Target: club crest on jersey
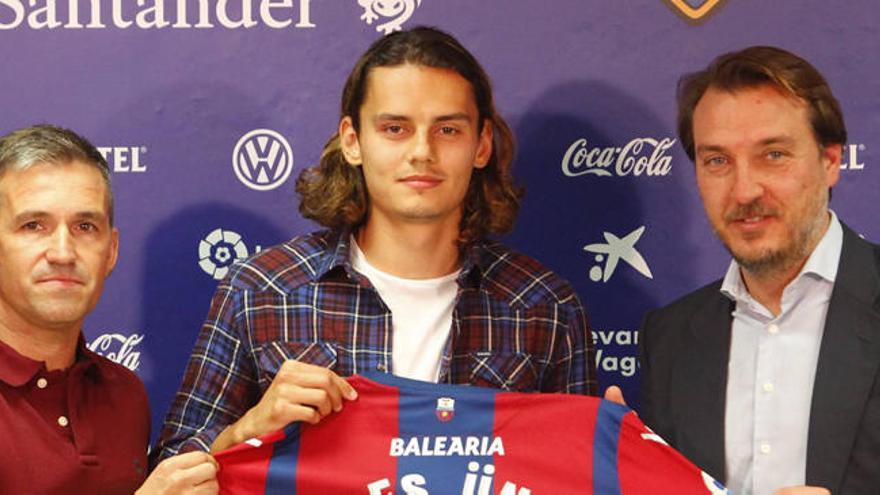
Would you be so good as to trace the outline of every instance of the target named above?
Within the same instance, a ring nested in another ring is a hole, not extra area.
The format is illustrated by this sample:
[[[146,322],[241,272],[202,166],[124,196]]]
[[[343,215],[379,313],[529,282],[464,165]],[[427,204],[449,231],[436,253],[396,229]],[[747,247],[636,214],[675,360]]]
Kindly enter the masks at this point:
[[[436,417],[442,422],[448,422],[452,420],[455,412],[454,410],[455,400],[449,397],[442,397],[437,399]]]

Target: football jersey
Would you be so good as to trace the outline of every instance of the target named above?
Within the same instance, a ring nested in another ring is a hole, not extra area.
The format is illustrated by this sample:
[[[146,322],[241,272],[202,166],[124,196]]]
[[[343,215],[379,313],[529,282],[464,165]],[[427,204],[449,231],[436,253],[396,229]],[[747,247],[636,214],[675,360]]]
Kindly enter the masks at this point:
[[[450,494],[461,495],[616,494],[722,494],[728,491],[651,432],[629,408],[599,398],[575,395],[505,392],[493,389],[421,382],[384,374],[349,377],[359,399],[345,403],[342,411],[328,416],[315,426],[296,422],[278,431],[228,449],[215,456],[220,465],[218,480],[222,494],[333,494],[402,495]]]

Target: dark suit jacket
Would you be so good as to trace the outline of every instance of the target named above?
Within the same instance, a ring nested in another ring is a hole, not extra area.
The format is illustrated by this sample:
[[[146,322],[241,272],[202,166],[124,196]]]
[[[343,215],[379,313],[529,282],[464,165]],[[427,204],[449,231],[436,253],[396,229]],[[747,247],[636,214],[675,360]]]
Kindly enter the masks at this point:
[[[842,254],[825,324],[819,355],[811,405],[806,470],[806,484],[829,488],[833,494],[880,494],[880,335],[880,246],[867,243],[844,225]],[[642,420],[658,434],[718,480],[726,479],[724,455],[725,402],[733,302],[721,293],[719,280],[647,315],[640,336]]]

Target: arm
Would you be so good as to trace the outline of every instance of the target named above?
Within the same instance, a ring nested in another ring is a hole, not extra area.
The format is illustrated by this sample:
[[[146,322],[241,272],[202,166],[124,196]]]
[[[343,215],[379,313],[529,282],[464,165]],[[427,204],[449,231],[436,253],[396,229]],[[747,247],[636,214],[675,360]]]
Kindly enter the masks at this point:
[[[357,399],[357,394],[351,385],[335,373],[325,368],[296,361],[288,360],[283,364],[265,393],[258,403],[250,409],[237,421],[227,427],[215,438],[209,449],[213,454],[238,443],[282,428],[291,422],[300,421],[315,424],[331,413],[340,411],[343,406],[343,399],[352,400]]]
[[[553,391],[591,395],[595,396],[599,394],[596,368],[595,363],[595,348],[586,314],[578,297],[572,292],[569,300],[559,306],[559,311],[565,319],[567,330],[564,334],[560,332],[557,336],[553,376],[548,380],[549,386],[547,391]]]
[[[180,388],[176,395],[166,419],[157,447],[153,453],[153,463],[176,454],[196,450],[208,451],[216,436],[230,424],[234,423],[259,400],[260,392],[256,367],[249,355],[248,339],[242,339],[241,310],[241,292],[230,286],[227,281],[222,281],[215,293],[206,321],[202,328],[193,350]]]
[[[251,324],[255,318],[242,301],[247,295],[223,282],[215,294],[208,317],[193,351],[182,386],[168,415],[156,453],[158,460],[180,452],[199,450],[216,452],[235,444],[279,429],[294,420],[314,423],[342,406],[342,398],[352,399],[357,396],[347,382],[325,368],[287,360],[281,365],[264,394],[258,380],[261,370],[253,357]]]

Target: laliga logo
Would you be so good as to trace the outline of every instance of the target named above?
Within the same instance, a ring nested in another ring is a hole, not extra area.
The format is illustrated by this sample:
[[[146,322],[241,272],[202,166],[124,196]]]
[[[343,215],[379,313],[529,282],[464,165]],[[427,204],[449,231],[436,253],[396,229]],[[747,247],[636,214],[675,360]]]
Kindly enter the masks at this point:
[[[422,0],[358,0],[358,5],[364,8],[364,13],[360,18],[370,25],[381,16],[387,18],[397,17],[385,23],[377,25],[376,31],[384,32],[386,35],[401,29],[402,24],[410,18],[415,10],[420,4]]]
[[[217,280],[222,280],[227,274],[231,265],[239,260],[245,259],[249,255],[247,247],[238,233],[218,228],[208,234],[199,244],[199,265],[203,271]],[[255,252],[260,250],[258,245]]]
[[[140,365],[140,352],[133,350],[143,341],[144,335],[140,334],[133,334],[128,336],[116,333],[100,335],[87,345],[90,350],[128,368],[132,371],[137,370]]]
[[[620,177],[629,175],[666,176],[671,170],[671,156],[666,154],[677,140],[666,137],[660,141],[646,137],[633,139],[623,147],[589,148],[586,139],[582,138],[573,142],[564,155],[561,164],[562,171],[568,178],[587,174],[601,176],[609,176],[616,175]]]
[[[666,0],[670,5],[674,7],[689,20],[698,21],[707,15],[721,3],[721,0]]]
[[[286,181],[290,175],[293,167],[293,154],[289,143],[282,135],[275,131],[267,129],[257,129],[249,132],[240,138],[234,149],[232,158],[233,168],[238,179],[249,188],[260,191],[265,191],[275,189]]]
[[[611,277],[621,259],[646,277],[652,279],[653,277],[649,267],[642,255],[635,249],[635,245],[645,230],[646,226],[642,226],[621,238],[609,232],[602,232],[607,243],[599,243],[589,244],[583,247],[585,251],[596,253],[595,260],[598,264],[591,268],[589,275],[591,280],[595,282],[601,281],[606,283]],[[598,265],[605,261],[604,268]]]

